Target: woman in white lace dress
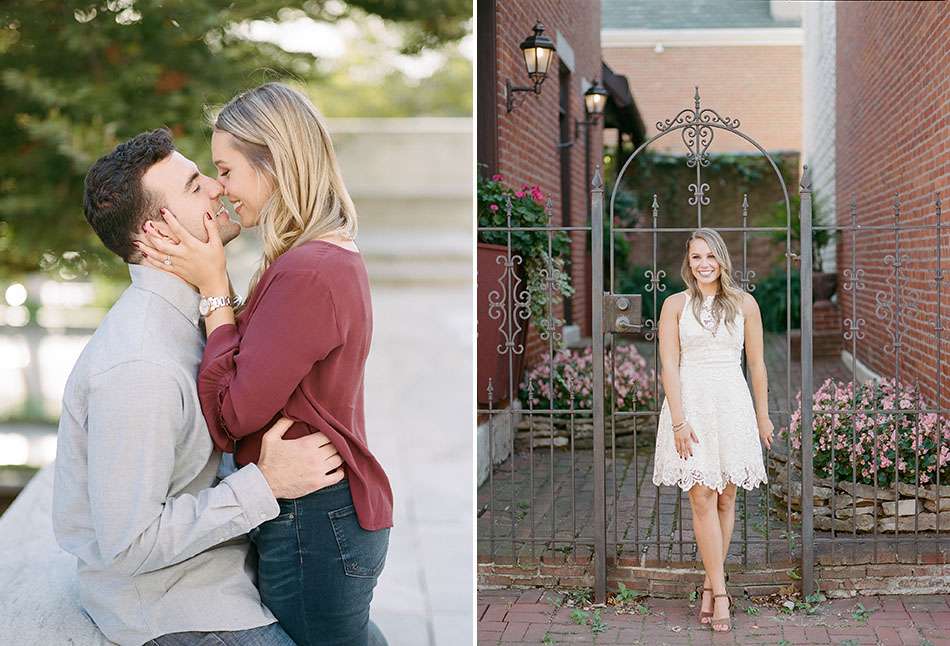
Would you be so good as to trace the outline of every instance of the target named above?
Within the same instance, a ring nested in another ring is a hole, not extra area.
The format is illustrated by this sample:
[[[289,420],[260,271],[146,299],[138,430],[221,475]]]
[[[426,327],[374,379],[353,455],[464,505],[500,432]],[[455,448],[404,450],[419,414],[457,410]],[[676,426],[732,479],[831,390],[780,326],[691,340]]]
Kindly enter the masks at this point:
[[[767,481],[760,442],[770,449],[774,429],[768,413],[767,376],[763,353],[763,331],[757,302],[733,282],[731,258],[721,236],[713,229],[701,228],[690,234],[681,273],[688,289],[665,299],[658,327],[664,398],[660,415],[656,443],[653,483],[678,486],[688,493],[692,510],[694,532],[706,574],[699,618],[717,631],[730,631],[731,598],[725,593],[724,562],[734,526],[737,485],[750,490]],[[740,364],[744,345],[755,405]]]

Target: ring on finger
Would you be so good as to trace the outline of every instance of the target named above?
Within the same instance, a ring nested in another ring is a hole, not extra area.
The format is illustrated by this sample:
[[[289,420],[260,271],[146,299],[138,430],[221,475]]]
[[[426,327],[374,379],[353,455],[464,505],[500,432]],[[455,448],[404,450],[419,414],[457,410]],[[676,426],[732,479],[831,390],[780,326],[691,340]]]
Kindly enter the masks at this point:
[[[171,259],[169,256],[165,256],[165,257],[162,262],[163,262],[163,264],[167,266],[171,266],[172,262],[171,263]]]

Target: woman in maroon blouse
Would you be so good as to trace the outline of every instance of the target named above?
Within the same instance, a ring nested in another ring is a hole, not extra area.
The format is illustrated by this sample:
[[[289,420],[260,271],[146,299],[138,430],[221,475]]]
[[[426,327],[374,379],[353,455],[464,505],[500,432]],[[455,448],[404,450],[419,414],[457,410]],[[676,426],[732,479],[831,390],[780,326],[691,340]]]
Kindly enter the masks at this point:
[[[362,258],[353,242],[356,232],[356,213],[341,176],[330,139],[322,119],[307,97],[286,86],[272,82],[235,97],[216,117],[211,147],[219,178],[244,227],[260,226],[264,244],[263,262],[251,285],[249,298],[236,317],[231,306],[224,251],[210,215],[206,223],[210,242],[204,243],[182,230],[172,214],[165,212],[172,239],[150,234],[151,247],[144,247],[151,265],[178,275],[200,290],[208,338],[198,380],[199,397],[211,436],[219,449],[234,452],[238,466],[259,460],[264,430],[282,416],[295,421],[284,436],[289,439],[320,431],[328,437],[343,460],[337,484],[294,500],[279,500],[281,514],[250,533],[259,552],[259,585],[263,600],[297,644],[385,644],[385,639],[368,617],[373,588],[384,565],[392,519],[392,493],[385,472],[368,449],[364,427],[363,375],[372,335],[372,314],[368,281]]]

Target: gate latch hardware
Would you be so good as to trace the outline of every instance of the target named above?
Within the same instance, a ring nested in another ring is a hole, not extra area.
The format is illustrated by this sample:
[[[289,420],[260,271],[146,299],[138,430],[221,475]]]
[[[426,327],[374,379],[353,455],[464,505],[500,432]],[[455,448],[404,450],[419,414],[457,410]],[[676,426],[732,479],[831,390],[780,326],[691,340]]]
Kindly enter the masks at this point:
[[[604,293],[604,324],[606,333],[623,334],[633,334],[638,332],[642,329],[641,314],[641,294],[631,295]]]

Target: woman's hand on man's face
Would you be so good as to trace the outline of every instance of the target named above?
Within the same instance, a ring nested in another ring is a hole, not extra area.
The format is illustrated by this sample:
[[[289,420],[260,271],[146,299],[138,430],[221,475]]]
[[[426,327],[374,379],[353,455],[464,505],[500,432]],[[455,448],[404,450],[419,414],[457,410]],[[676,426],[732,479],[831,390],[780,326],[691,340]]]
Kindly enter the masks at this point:
[[[196,287],[204,296],[227,295],[229,290],[224,249],[217,227],[212,218],[205,217],[203,221],[209,240],[204,243],[186,230],[168,209],[160,209],[167,227],[146,221],[144,239],[135,240],[136,247],[144,254],[143,264],[162,270],[177,276]]]

